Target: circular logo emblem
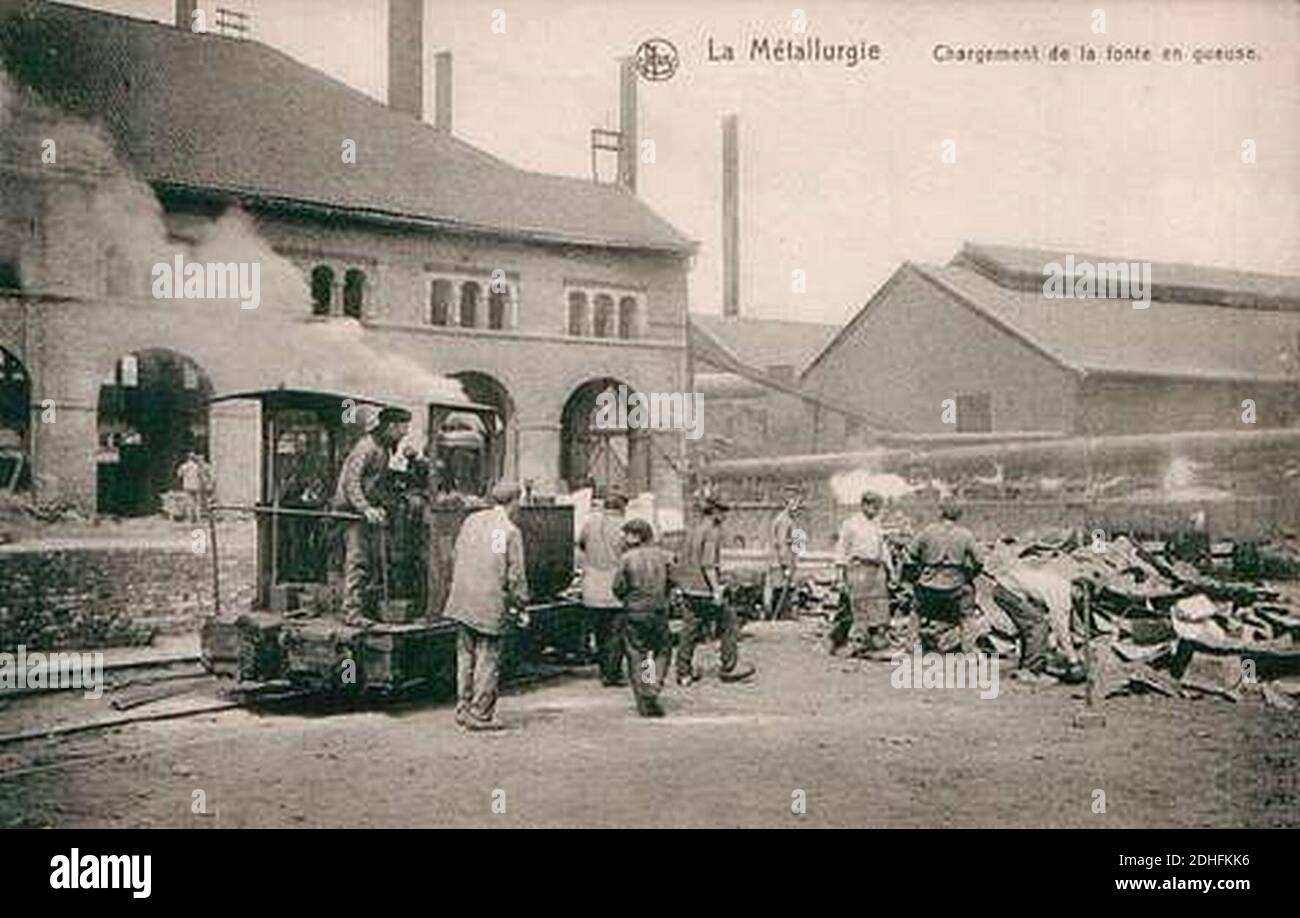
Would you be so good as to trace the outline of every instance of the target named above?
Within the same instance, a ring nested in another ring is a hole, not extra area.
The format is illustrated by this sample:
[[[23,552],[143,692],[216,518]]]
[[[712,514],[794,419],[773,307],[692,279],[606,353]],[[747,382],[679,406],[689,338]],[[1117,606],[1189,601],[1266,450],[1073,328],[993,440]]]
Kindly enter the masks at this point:
[[[664,81],[669,79],[676,73],[679,63],[678,51],[672,43],[665,39],[654,38],[642,42],[636,52],[638,71],[643,78],[649,81]]]

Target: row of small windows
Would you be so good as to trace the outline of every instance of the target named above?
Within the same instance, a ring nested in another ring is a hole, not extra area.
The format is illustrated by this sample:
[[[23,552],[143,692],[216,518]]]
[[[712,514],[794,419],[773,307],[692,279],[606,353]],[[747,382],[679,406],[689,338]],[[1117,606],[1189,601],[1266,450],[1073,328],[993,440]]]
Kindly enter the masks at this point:
[[[632,339],[640,335],[640,304],[637,297],[629,295],[619,298],[616,303],[614,296],[607,293],[592,294],[583,290],[571,290],[568,295],[568,335],[578,337],[586,337]]]
[[[517,325],[517,290],[513,284],[484,283],[474,280],[436,277],[429,284],[427,321],[430,325],[499,330],[513,328]],[[569,290],[567,329],[569,336],[583,337],[633,339],[641,336],[642,308],[640,299],[633,295],[616,296],[610,293]],[[367,279],[364,271],[353,267],[344,271],[341,288],[334,268],[318,264],[310,273],[312,313],[319,316],[340,315],[360,319],[363,314]]]
[[[327,265],[319,265],[311,270],[310,280],[313,315],[327,315],[339,314],[335,304],[341,305],[341,315],[361,319],[363,310],[366,282],[366,275],[362,270],[354,268],[348,269],[344,272],[340,298],[335,270]]]
[[[515,288],[509,284],[502,286],[490,283],[485,285],[473,280],[454,280],[446,278],[436,278],[430,282],[428,323],[437,326],[457,326],[467,328],[485,328],[497,330],[514,327]]]

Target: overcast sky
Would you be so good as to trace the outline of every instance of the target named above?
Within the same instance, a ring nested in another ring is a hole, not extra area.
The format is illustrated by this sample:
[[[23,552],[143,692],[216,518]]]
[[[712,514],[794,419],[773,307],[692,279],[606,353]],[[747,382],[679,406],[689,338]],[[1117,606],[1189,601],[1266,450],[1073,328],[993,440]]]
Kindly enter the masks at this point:
[[[1300,275],[1300,5],[1288,0],[1166,3],[795,3],[650,0],[582,3],[563,0],[427,0],[425,48],[454,51],[454,129],[460,137],[524,168],[588,176],[590,127],[617,125],[617,59],[648,37],[667,38],[681,51],[682,67],[671,81],[640,84],[640,130],[655,143],[656,163],[641,166],[640,193],[659,213],[702,244],[692,275],[691,308],[710,313],[720,310],[720,116],[733,111],[741,117],[742,313],[755,316],[844,323],[904,260],[946,262],[965,240],[1029,245],[1136,259],[1178,261]],[[254,36],[380,100],[386,93],[387,0],[203,0],[206,11],[219,5],[252,12]],[[930,53],[940,41],[954,45],[1095,44],[1165,46],[1253,46],[1261,62],[1206,64],[940,65]],[[795,6],[806,14],[807,34],[828,43],[865,40],[882,44],[885,62],[867,65],[750,63],[746,58],[751,36],[790,37]],[[81,4],[169,21],[172,0],[84,0]],[[708,36],[735,45],[739,61],[725,66],[704,61]],[[426,76],[426,117],[433,120],[432,66]],[[955,141],[956,163],[941,162],[944,140]],[[793,271],[806,271],[807,292],[792,291]],[[1105,11],[1105,34],[1093,33],[1093,9]],[[1241,162],[1245,140],[1254,140],[1256,163]],[[491,30],[496,9],[505,12],[505,33]]]

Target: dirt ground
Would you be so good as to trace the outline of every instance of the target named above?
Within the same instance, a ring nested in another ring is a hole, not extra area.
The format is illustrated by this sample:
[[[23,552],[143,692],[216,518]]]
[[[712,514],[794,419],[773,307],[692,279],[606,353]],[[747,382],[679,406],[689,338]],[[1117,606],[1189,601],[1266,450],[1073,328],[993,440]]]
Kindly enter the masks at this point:
[[[662,721],[636,718],[628,690],[600,688],[592,670],[505,694],[498,709],[509,729],[499,734],[464,734],[455,727],[450,704],[420,701],[361,711],[225,712],[0,748],[0,826],[275,826],[1035,826],[1098,827],[1295,826],[1300,824],[1300,717],[1255,704],[1128,697],[1104,702],[1105,726],[1082,729],[1072,726],[1083,696],[1067,686],[1033,687],[1013,681],[1003,665],[998,698],[982,701],[972,689],[893,689],[890,663],[829,659],[821,649],[818,621],[750,624],[741,654],[759,667],[749,683],[725,686],[716,680],[716,647],[704,648],[705,680],[689,689],[668,688]],[[13,728],[21,701],[0,715]],[[807,812],[795,812],[802,791]]]

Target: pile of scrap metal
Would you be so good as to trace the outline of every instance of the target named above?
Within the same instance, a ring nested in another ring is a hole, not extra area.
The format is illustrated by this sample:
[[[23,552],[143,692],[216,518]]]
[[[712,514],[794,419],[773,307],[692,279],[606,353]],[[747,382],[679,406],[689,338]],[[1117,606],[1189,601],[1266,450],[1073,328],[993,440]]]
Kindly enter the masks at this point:
[[[1152,692],[1171,697],[1216,697],[1235,702],[1253,698],[1285,710],[1295,710],[1300,690],[1300,590],[1291,584],[1232,579],[1241,569],[1225,570],[1224,558],[1242,554],[1230,546],[1203,553],[1196,564],[1180,556],[1176,542],[1136,542],[1123,535],[1079,544],[1073,533],[1064,531],[1004,539],[988,548],[987,573],[976,582],[977,613],[966,634],[987,651],[1011,655],[1016,647],[1017,629],[991,596],[998,585],[1019,593],[1029,580],[1054,578],[1070,587],[1059,601],[1046,602],[1052,640],[1058,653],[1077,659],[1084,641],[1083,594],[1087,592],[1092,621],[1094,682],[1103,697],[1136,692]]]

